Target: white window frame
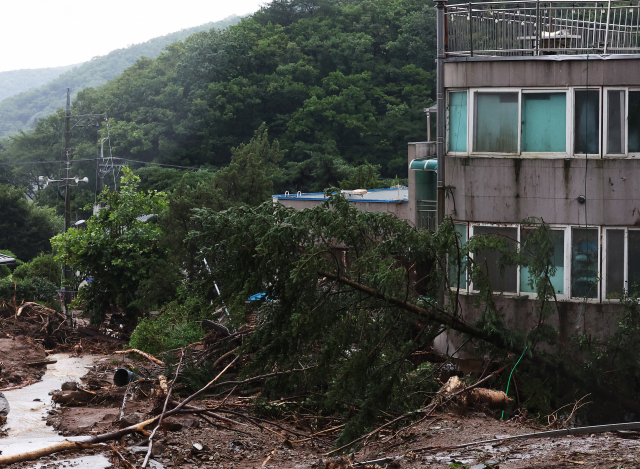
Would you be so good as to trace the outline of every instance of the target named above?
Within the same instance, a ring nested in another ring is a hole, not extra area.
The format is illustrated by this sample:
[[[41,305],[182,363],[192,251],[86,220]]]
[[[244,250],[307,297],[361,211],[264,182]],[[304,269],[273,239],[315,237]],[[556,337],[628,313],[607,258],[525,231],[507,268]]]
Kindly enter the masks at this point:
[[[598,116],[598,154],[586,154],[586,158],[601,158],[603,151],[603,138],[602,129],[604,117],[604,107],[602,99],[603,93],[603,87],[599,86],[580,87],[572,87],[571,119],[569,127],[571,130],[571,155],[575,158],[584,158],[585,154],[575,154],[575,95],[576,91],[598,91],[599,95],[598,102],[599,109]]]
[[[502,156],[511,157],[520,155],[521,141],[521,100],[522,88],[470,88],[467,97],[468,127],[468,137],[467,150],[471,156]],[[517,148],[515,153],[475,151],[475,129],[476,115],[477,111],[476,106],[477,93],[491,94],[506,93],[518,93],[518,113],[517,136]],[[471,102],[469,99],[471,96]]]
[[[566,290],[569,299],[575,301],[583,301],[589,303],[601,303],[602,279],[602,271],[603,265],[602,261],[605,249],[603,247],[602,237],[603,235],[603,227],[595,225],[568,225],[569,233],[569,237],[568,250],[565,248],[565,265],[568,266],[568,272],[565,266],[565,275],[568,276],[569,290]],[[573,296],[571,285],[573,279],[571,271],[572,270],[571,257],[572,253],[573,229],[597,229],[598,257],[597,263],[598,269],[596,279],[597,277],[596,298],[586,298],[577,296]],[[580,156],[584,157],[584,153]]]
[[[602,130],[602,143],[601,147],[603,150],[603,158],[620,158],[628,156],[628,93],[629,89],[624,87],[604,87],[602,94],[602,119],[603,123]],[[608,91],[621,91],[624,93],[625,107],[623,111],[624,113],[624,121],[625,125],[624,132],[625,132],[623,153],[609,153],[608,146],[608,131],[609,124],[608,120],[609,116],[608,112],[609,100],[608,102],[609,95]]]
[[[469,89],[464,88],[460,89],[456,88],[452,88],[447,90],[446,97],[446,105],[445,136],[446,150],[445,154],[453,156],[469,156],[469,141],[470,109],[469,98],[470,94]],[[467,133],[466,138],[467,142],[467,152],[453,152],[449,150],[450,138],[450,122],[449,118],[450,116],[449,112],[450,106],[450,93],[460,93],[463,92],[467,94],[467,113],[466,117],[467,123]]]
[[[522,110],[523,94],[529,94],[542,93],[546,94],[557,93],[555,94],[565,93],[566,99],[566,122],[571,124],[573,113],[573,94],[569,88],[539,88],[533,89],[523,88],[520,98],[520,125],[519,132],[520,136],[519,140],[520,144],[519,147],[520,155],[525,158],[530,157],[557,158],[566,158],[573,153],[571,144],[572,145],[573,141],[572,136],[573,132],[566,131],[569,128],[573,128],[572,124],[565,129],[565,152],[526,152],[522,151],[521,141],[522,129]]]

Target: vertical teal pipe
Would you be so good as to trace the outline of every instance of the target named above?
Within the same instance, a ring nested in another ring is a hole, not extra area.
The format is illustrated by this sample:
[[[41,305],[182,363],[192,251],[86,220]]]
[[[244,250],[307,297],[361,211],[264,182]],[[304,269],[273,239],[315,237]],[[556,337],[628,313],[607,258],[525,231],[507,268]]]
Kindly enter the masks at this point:
[[[522,354],[512,369],[510,374],[509,377],[507,387],[505,393],[508,397],[508,392],[511,379],[512,376],[515,369],[523,357],[528,347],[529,346],[526,346]],[[501,420],[503,420],[504,416],[504,409],[501,416]]]

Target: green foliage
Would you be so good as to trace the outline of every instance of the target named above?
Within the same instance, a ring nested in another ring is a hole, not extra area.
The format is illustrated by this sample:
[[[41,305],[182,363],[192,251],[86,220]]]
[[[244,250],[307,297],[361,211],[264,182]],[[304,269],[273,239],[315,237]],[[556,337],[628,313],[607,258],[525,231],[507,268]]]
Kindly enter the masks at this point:
[[[78,113],[107,112],[113,120],[111,134],[115,152],[120,155],[135,155],[135,159],[177,164],[224,166],[231,160],[233,149],[250,140],[253,131],[264,122],[271,138],[279,140],[281,149],[286,152],[285,164],[303,164],[314,153],[324,153],[329,146],[337,150],[332,154],[355,166],[368,162],[379,166],[383,176],[406,175],[406,142],[424,139],[424,108],[433,101],[435,34],[434,8],[430,4],[405,0],[347,1],[321,0],[310,6],[293,1],[275,1],[251,17],[223,31],[201,32],[171,46],[155,60],[141,60],[104,86],[80,92],[74,106]],[[341,173],[332,185],[349,176]],[[296,189],[308,190],[307,181]]]
[[[39,302],[59,310],[59,306],[55,300],[58,290],[56,286],[45,279],[36,277],[17,281],[10,278],[4,278],[0,280],[0,300],[12,304],[15,296],[16,305],[26,301]]]
[[[158,316],[151,318],[141,318],[130,338],[130,347],[154,354],[159,354],[197,342],[205,335],[198,321],[210,317],[211,309],[209,302],[196,297],[188,297],[164,305]]]
[[[343,189],[376,189],[385,187],[379,177],[380,175],[380,166],[378,165],[374,166],[365,161],[365,164],[359,166],[354,169],[350,177],[340,182],[340,187]]]
[[[38,119],[46,118],[60,108],[64,108],[66,100],[66,88],[70,87],[74,97],[84,88],[101,86],[117,76],[142,57],[156,58],[167,45],[180,41],[197,32],[217,28],[225,28],[240,21],[240,17],[232,16],[220,21],[186,29],[125,48],[113,51],[104,56],[96,57],[87,62],[74,66],[59,67],[54,69],[38,69],[36,77],[30,77],[35,71],[20,70],[0,73],[0,88],[4,90],[9,86],[11,91],[7,90],[5,95],[0,94],[0,135],[5,135],[32,128]],[[21,79],[20,88],[10,82]],[[50,78],[43,81],[44,76]]]
[[[6,98],[28,90],[32,88],[37,88],[56,78],[60,75],[76,66],[77,65],[67,65],[65,66],[47,68],[15,70],[0,72],[0,101]]]
[[[27,261],[33,258],[42,252],[51,252],[50,238],[62,229],[61,219],[54,215],[51,209],[39,207],[25,198],[24,191],[0,184],[0,248],[8,250],[16,254],[17,258]]]
[[[13,278],[16,279],[25,280],[36,277],[44,279],[56,286],[60,285],[62,272],[61,269],[61,264],[55,260],[53,254],[41,254],[28,262],[18,266],[13,272]]]
[[[101,322],[110,303],[116,304],[131,314],[136,313],[136,293],[141,283],[149,277],[154,268],[166,258],[166,250],[158,247],[161,236],[161,229],[152,221],[141,220],[140,216],[159,215],[167,208],[166,195],[160,192],[138,192],[139,179],[128,168],[124,168],[120,191],[105,190],[101,195],[102,209],[88,220],[86,230],[73,228],[53,238],[52,243],[56,249],[56,260],[67,264],[80,273],[81,278],[94,278],[87,287],[81,289],[79,299],[94,322]]]

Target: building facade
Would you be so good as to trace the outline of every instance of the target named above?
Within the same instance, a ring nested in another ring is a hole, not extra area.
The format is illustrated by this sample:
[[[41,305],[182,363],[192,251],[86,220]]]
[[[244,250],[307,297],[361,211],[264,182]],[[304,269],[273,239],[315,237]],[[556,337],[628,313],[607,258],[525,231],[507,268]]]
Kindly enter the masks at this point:
[[[568,2],[468,3],[446,7],[438,2],[444,46],[441,95],[444,105],[441,163],[444,168],[444,217],[451,217],[464,241],[477,234],[503,235],[516,248],[528,231],[521,221],[534,216],[552,226],[556,249],[553,261],[557,271],[551,280],[559,303],[557,317],[551,319],[565,338],[575,332],[611,333],[615,325],[620,296],[640,287],[640,82],[639,5],[614,6],[610,3],[584,2],[578,7]],[[534,324],[533,310],[536,293],[529,284],[526,268],[509,268],[502,277],[489,253],[489,272],[507,317],[515,326],[526,327]],[[466,277],[460,286],[468,295],[464,308],[470,321],[476,312],[468,299],[474,292],[473,280]]]

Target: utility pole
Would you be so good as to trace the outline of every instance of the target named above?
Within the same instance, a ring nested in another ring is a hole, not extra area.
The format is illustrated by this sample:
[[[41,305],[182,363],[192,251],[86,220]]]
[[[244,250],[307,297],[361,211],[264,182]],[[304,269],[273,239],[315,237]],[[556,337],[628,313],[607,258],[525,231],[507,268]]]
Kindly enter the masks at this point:
[[[88,183],[88,178],[79,179],[77,176],[72,178],[70,175],[71,165],[71,130],[83,120],[85,120],[85,130],[90,120],[100,117],[106,118],[106,114],[92,114],[73,116],[75,118],[83,118],[71,126],[70,88],[67,88],[67,95],[65,119],[65,142],[66,174],[65,178],[58,180],[51,180],[47,178],[47,183],[54,182],[64,182],[65,188],[64,233],[68,231],[71,225],[71,204],[70,195],[71,181],[74,181],[77,186],[79,182]],[[65,283],[62,288],[66,319],[69,326],[73,326],[73,319],[68,307],[72,300],[71,295],[73,291],[68,288],[72,277],[71,267],[65,263],[64,268],[64,277]],[[99,127],[99,123],[94,124]]]
[[[445,49],[445,0],[436,0],[437,28],[437,91],[437,140],[436,138],[437,151],[437,226],[443,223],[444,219],[445,205],[445,165],[444,130],[445,112],[444,89],[444,71]]]
[[[69,182],[70,174],[70,164],[71,160],[70,155],[70,143],[71,133],[70,122],[71,118],[70,105],[70,88],[67,88],[67,95],[65,121],[65,144],[66,166],[65,189],[65,206],[64,229],[65,233],[69,230],[71,221],[70,194],[70,186]],[[69,265],[65,264],[64,269],[64,277],[65,281],[64,292],[64,301],[65,313],[68,325],[72,326],[72,316],[69,310],[69,305],[71,302],[71,292],[68,288],[71,277],[71,270]]]

